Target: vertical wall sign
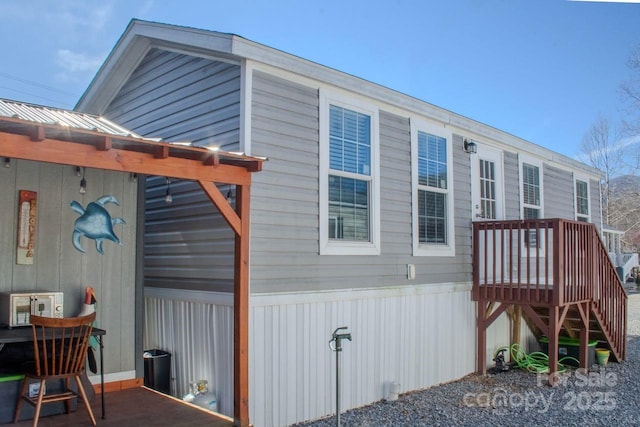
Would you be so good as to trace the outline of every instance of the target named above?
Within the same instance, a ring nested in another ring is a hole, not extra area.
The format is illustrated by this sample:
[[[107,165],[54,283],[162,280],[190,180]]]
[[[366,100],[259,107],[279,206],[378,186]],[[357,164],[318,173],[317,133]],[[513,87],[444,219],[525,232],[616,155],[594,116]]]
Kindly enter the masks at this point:
[[[34,264],[35,248],[36,223],[37,213],[37,193],[32,191],[19,190],[18,220],[17,251],[16,263],[28,265]]]

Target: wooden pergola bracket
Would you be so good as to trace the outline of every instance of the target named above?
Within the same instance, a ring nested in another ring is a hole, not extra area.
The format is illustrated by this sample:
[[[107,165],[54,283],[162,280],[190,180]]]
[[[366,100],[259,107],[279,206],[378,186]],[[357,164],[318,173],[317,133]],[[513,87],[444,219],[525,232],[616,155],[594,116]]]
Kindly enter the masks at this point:
[[[203,181],[199,181],[199,184],[212,202],[213,202],[229,225],[237,235],[241,235],[242,231],[242,222],[236,211],[235,212],[224,196],[217,187],[216,185],[210,182]]]

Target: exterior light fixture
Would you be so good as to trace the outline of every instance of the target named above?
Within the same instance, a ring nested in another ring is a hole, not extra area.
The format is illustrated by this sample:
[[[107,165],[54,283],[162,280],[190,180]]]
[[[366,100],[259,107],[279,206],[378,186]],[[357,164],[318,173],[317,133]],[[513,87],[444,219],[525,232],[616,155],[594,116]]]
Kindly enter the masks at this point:
[[[77,177],[81,177],[82,175],[82,170],[80,166],[76,166],[75,169],[75,173]]]
[[[477,153],[477,147],[476,143],[471,140],[469,140],[465,139],[463,143],[463,148],[466,153],[473,154]]]
[[[171,194],[170,185],[170,180],[167,176],[166,181],[166,185],[165,202],[168,204],[172,203],[173,199]]]
[[[7,157],[5,157],[4,160],[4,165],[6,168],[10,168],[11,166],[11,158]]]
[[[226,199],[228,203],[231,203],[233,199],[232,193],[231,189],[229,189],[226,196]]]
[[[137,183],[138,179],[138,174],[136,173],[130,173],[130,179],[133,183]]]
[[[80,186],[79,191],[80,194],[85,194],[86,192],[86,185],[87,185],[85,177],[86,168],[82,168],[82,178],[80,182]]]

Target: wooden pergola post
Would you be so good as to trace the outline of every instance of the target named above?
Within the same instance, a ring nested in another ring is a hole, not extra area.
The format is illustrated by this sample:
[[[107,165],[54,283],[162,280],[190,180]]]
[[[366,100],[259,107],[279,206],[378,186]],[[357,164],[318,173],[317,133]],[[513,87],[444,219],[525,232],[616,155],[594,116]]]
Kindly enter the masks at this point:
[[[250,186],[240,186],[236,187],[236,211],[240,218],[241,224],[241,232],[235,236],[235,256],[234,295],[234,424],[244,427],[249,426],[249,286],[249,226]]]
[[[234,266],[234,347],[233,351],[234,381],[234,425],[245,427],[250,426],[249,419],[249,290],[249,241],[250,219],[250,184],[236,185],[235,212],[215,184],[205,181],[199,181],[201,188],[218,209],[233,231],[235,235]]]

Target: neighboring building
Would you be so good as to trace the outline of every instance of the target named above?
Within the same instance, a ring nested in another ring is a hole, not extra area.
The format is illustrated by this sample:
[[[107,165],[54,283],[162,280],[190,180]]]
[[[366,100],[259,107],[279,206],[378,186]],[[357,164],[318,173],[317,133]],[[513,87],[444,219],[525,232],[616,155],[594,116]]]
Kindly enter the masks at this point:
[[[331,414],[335,411],[335,356],[326,344],[337,327],[347,326],[353,337],[341,353],[342,409],[357,407],[385,398],[390,383],[397,382],[404,393],[460,378],[476,370],[476,302],[472,300],[472,220],[559,218],[591,222],[601,229],[599,172],[577,161],[481,123],[370,82],[233,35],[176,26],[133,20],[77,105],[78,110],[104,116],[141,135],[269,157],[261,173],[254,175],[251,195],[250,284],[250,420],[256,426],[286,425]],[[207,379],[222,413],[232,414],[233,234],[196,183],[147,177],[145,190],[144,221],[145,348],[162,348],[174,354],[174,395],[186,394],[190,380]],[[509,342],[509,325],[505,315],[490,329],[486,354]],[[174,202],[163,202],[168,187]],[[129,353],[123,341],[123,357],[138,357]],[[523,340],[534,340],[525,326]],[[128,325],[122,324],[122,333],[129,337]],[[223,189],[233,199],[234,187]]]

